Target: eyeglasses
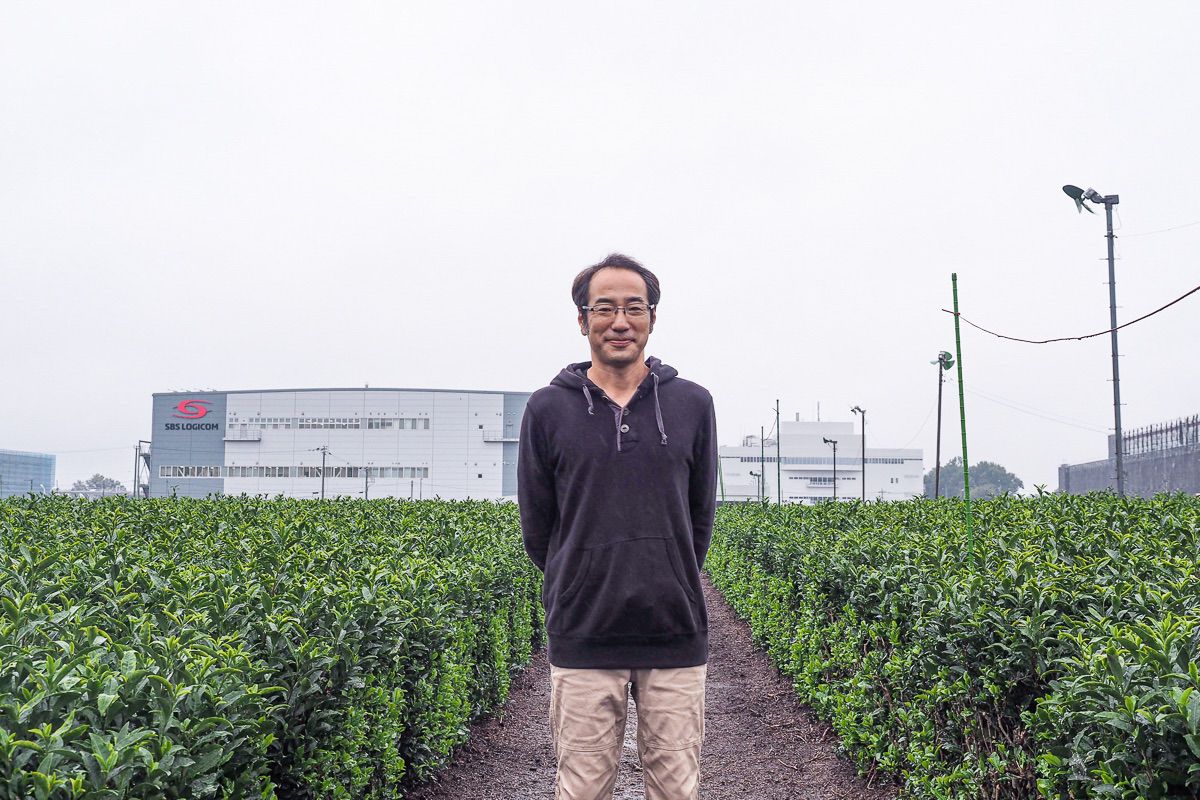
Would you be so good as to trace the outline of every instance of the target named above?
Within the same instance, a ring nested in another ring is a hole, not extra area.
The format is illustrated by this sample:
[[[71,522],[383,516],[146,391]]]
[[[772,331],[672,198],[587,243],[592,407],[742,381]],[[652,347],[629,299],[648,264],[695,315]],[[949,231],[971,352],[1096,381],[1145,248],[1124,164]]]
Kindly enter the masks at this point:
[[[618,306],[607,303],[602,303],[592,306],[581,306],[581,310],[589,312],[599,319],[610,319],[615,317],[618,311],[623,310],[629,319],[640,319],[646,317],[655,307],[638,301],[624,306]]]

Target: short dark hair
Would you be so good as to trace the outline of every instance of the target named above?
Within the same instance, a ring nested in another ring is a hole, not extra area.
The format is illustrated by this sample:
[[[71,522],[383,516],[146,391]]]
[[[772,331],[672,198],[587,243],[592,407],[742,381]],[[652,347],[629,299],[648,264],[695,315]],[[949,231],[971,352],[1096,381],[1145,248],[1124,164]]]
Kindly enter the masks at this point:
[[[655,307],[659,302],[661,294],[658,278],[652,272],[637,261],[620,253],[612,253],[602,261],[581,271],[573,281],[571,293],[575,306],[580,309],[588,304],[591,278],[601,269],[610,268],[625,269],[635,272],[643,278],[646,286],[648,304]]]

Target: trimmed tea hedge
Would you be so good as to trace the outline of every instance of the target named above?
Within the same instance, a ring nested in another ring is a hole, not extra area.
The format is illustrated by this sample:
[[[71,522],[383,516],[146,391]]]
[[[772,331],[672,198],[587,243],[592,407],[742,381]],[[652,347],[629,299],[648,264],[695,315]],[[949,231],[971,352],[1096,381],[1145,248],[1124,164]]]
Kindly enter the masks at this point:
[[[706,569],[805,701],[830,721],[860,768],[897,775],[906,796],[925,798],[1198,798],[1200,790],[1200,500],[1180,495],[1145,500],[1101,494],[1081,497],[1047,495],[1026,499],[1004,497],[975,504],[977,558],[972,567],[967,555],[960,500],[918,500],[902,503],[832,503],[812,507],[741,505],[721,507]]]
[[[0,798],[402,798],[404,786],[429,776],[465,738],[468,722],[505,701],[511,671],[525,664],[541,640],[540,575],[523,554],[515,505],[483,502],[315,501],[246,498],[82,501],[60,497],[28,497],[0,502]]]

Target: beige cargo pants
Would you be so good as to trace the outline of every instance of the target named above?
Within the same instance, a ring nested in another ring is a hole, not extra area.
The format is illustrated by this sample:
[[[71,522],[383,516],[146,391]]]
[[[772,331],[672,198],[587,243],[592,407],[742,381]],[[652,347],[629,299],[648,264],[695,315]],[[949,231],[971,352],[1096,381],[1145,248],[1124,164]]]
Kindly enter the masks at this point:
[[[575,669],[551,667],[550,721],[557,767],[555,800],[611,800],[622,751],[627,710],[627,687],[630,683],[638,717],[637,741],[647,800],[693,800],[698,797],[700,755],[704,729],[705,666],[669,669]]]

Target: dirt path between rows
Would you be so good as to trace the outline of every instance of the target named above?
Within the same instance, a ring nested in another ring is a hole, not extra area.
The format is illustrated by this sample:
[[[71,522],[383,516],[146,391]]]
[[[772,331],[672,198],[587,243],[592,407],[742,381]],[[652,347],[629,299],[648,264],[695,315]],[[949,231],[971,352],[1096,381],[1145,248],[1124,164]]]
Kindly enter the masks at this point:
[[[701,762],[701,797],[705,800],[887,800],[897,797],[894,785],[877,786],[857,776],[850,762],[836,753],[837,743],[831,729],[798,701],[788,680],[781,676],[761,649],[752,643],[749,630],[704,576],[704,589],[710,617],[710,656],[706,694],[706,733]],[[496,716],[477,724],[452,765],[433,783],[416,789],[409,796],[415,800],[528,800],[553,798],[554,764],[548,724],[549,670],[544,651],[536,655],[528,669],[513,680],[508,703]],[[643,790],[635,739],[636,713],[631,700],[624,752],[614,795],[615,800],[642,800]]]

